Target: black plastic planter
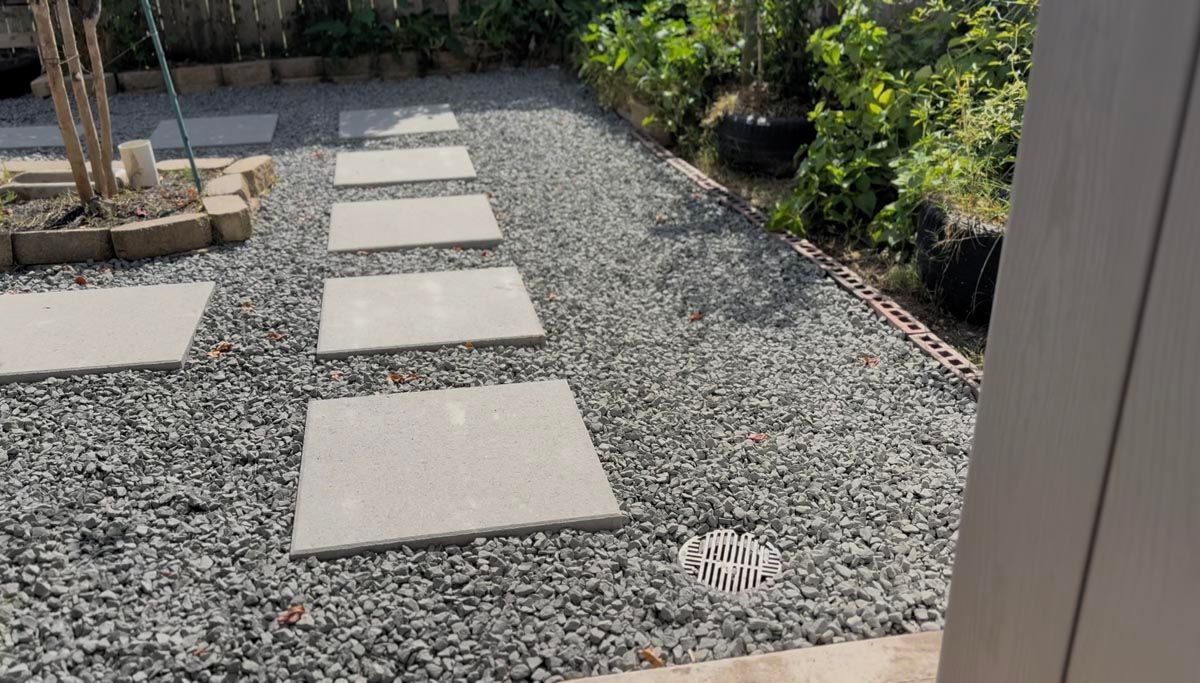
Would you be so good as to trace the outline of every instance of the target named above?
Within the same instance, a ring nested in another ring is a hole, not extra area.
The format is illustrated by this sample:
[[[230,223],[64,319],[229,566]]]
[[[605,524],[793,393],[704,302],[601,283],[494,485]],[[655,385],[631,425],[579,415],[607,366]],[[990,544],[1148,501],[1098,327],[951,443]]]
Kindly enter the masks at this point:
[[[30,84],[41,72],[40,62],[36,53],[32,51],[23,50],[11,55],[0,56],[0,98],[18,97],[30,93]]]
[[[917,222],[917,261],[922,282],[940,308],[959,319],[976,324],[988,323],[991,311],[1004,232],[998,227],[962,216],[949,214],[931,201],[923,201],[918,209]]]
[[[795,158],[801,147],[811,142],[815,135],[813,126],[807,119],[800,117],[776,117],[752,115],[724,115],[718,122],[716,128],[718,158],[721,163],[729,167],[750,172],[779,177],[791,175],[795,170]]]

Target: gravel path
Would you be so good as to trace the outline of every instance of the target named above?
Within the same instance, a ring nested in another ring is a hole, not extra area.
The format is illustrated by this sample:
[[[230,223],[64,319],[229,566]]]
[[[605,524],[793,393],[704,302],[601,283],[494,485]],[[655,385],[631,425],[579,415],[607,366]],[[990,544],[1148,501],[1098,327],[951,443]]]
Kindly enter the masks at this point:
[[[967,392],[882,322],[780,243],[713,202],[631,140],[626,127],[556,71],[549,69],[399,83],[229,90],[184,98],[189,115],[280,112],[274,153],[282,180],[264,203],[255,238],[244,245],[146,262],[0,272],[0,292],[74,289],[75,273],[102,287],[214,280],[218,285],[182,373],[132,372],[0,387],[0,670],[13,679],[279,678],[314,679],[554,680],[638,668],[638,648],[655,646],[672,664],[941,627],[975,409]],[[307,400],[547,379],[569,380],[629,524],[617,533],[568,532],[317,562],[286,559]],[[545,348],[452,349],[326,362],[313,361],[323,277],[498,266],[518,265],[549,336]],[[478,181],[345,191],[332,189],[335,151],[363,146],[336,141],[339,109],[451,102],[463,131],[365,143],[367,148],[467,144],[479,172]],[[493,252],[433,250],[365,255],[325,253],[328,212],[335,200],[458,194],[490,190],[506,242]],[[721,525],[757,532],[779,544],[786,573],[771,586],[737,598],[713,593],[691,582],[674,563],[680,542]],[[165,96],[121,94],[112,101],[117,139],[146,135],[168,112]],[[53,121],[49,102],[0,100],[0,121],[19,125]],[[274,618],[296,602],[308,610],[297,626],[280,628]],[[387,372],[417,373],[424,379],[394,388]],[[204,351],[226,339],[235,352],[213,360]],[[761,445],[745,438],[752,431],[771,435]]]

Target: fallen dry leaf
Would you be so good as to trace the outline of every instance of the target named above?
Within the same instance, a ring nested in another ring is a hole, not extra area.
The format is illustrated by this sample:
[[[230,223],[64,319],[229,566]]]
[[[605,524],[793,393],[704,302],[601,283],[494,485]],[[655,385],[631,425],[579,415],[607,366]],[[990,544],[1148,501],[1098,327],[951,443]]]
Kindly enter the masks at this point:
[[[228,341],[222,341],[213,347],[207,354],[210,358],[218,358],[232,351],[235,345]]]
[[[136,216],[145,218],[148,214],[147,211],[143,208],[139,207],[134,212]],[[193,188],[189,192],[189,197],[191,197],[195,192]]]
[[[456,245],[452,247],[452,251],[456,251],[460,252],[464,250],[462,246],[461,246]]]
[[[481,255],[482,257],[487,258],[491,256],[491,252],[487,250],[483,250]]]
[[[558,300],[558,296],[555,292],[551,292],[547,295],[546,299],[549,301],[554,301]]]
[[[489,200],[494,199],[495,195],[490,191],[486,191],[485,194],[486,196]]]
[[[334,370],[330,372],[330,378],[335,381],[343,381],[344,375],[342,371],[338,370]]]
[[[760,432],[754,432],[747,435],[748,439],[756,443],[761,443],[769,438],[768,434]]]
[[[667,215],[661,212],[660,212],[655,215],[655,223],[660,225],[664,224],[667,220]]]
[[[403,384],[421,379],[421,377],[415,373],[404,373],[388,372],[387,376],[387,380],[394,384]]]
[[[867,368],[874,368],[878,367],[880,363],[880,359],[876,356],[868,354],[863,354],[859,359]]]
[[[209,649],[207,645],[200,645],[190,651],[191,655],[199,657],[208,653]]]
[[[270,331],[265,335],[267,340],[274,341],[279,341],[284,339],[287,335],[274,331]]]
[[[698,200],[702,199],[704,195],[702,193],[698,192],[694,192],[691,196],[693,200]]]
[[[241,310],[246,313],[254,312],[255,308],[254,303],[250,300],[243,300],[240,305]]]
[[[474,343],[469,341],[462,343],[462,347],[469,349],[474,349],[475,347]]]
[[[74,279],[75,284],[85,286],[88,284],[88,280],[82,275],[77,275]]]
[[[703,319],[705,314],[701,311],[697,311],[690,314],[688,318],[689,322],[695,322],[699,321]]]
[[[644,661],[650,664],[652,668],[660,668],[665,666],[665,662],[650,648],[644,648],[639,651],[639,657]]]
[[[291,606],[277,617],[277,623],[282,626],[288,626],[296,624],[304,615],[307,609],[302,605],[298,604]]]
[[[356,253],[356,255],[364,256],[369,254],[370,252],[366,250],[358,250],[354,253]]]

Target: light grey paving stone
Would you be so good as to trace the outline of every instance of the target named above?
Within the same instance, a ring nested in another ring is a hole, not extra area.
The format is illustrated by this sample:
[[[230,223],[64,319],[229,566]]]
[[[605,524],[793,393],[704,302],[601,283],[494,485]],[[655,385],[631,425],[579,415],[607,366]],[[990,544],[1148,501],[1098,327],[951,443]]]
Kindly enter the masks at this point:
[[[389,109],[358,110],[341,112],[339,124],[339,136],[344,139],[377,138],[414,134],[454,131],[459,129],[458,123],[448,104]]]
[[[192,148],[259,144],[269,144],[273,138],[278,118],[276,114],[189,118],[184,120]],[[150,138],[153,146],[157,149],[183,148],[176,120],[161,120]]]
[[[0,296],[0,371],[0,382],[33,381],[46,378],[140,369],[182,369],[195,330],[215,285],[210,282],[197,283],[116,288]]]
[[[474,179],[476,175],[466,147],[457,146],[375,151],[342,152],[337,155],[334,185],[340,187],[371,186],[444,180],[464,180]]]
[[[476,346],[499,345],[532,345],[544,342],[545,333],[516,268],[497,268],[329,279],[325,280],[316,356],[324,359],[416,349],[430,349],[469,342]]]
[[[332,252],[395,250],[422,247],[444,247],[485,248],[495,246],[503,240],[487,195],[473,195],[339,203],[333,205],[327,249]]]
[[[13,149],[47,147],[64,147],[61,131],[57,125],[39,126],[7,127],[0,128],[0,149]]]
[[[462,544],[482,536],[519,535],[570,527],[588,530],[615,529],[625,522],[567,383],[561,380],[309,402],[291,545],[291,557],[333,557],[403,545]]]

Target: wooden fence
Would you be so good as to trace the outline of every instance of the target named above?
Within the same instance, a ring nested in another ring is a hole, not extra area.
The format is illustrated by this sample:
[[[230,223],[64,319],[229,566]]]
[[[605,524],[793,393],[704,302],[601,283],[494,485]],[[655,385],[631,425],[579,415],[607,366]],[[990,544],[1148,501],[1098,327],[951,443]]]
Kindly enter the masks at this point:
[[[303,54],[303,39],[297,19],[305,0],[151,0],[165,48],[172,59],[214,62]],[[0,0],[0,49],[34,46],[32,14],[25,3],[12,0]],[[406,13],[428,9],[441,14],[458,12],[459,0],[353,0],[372,6],[384,23],[395,23]],[[110,52],[119,52],[129,46],[109,45]]]

